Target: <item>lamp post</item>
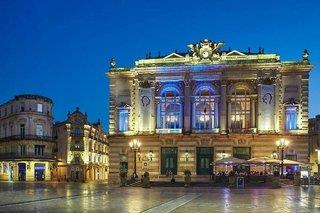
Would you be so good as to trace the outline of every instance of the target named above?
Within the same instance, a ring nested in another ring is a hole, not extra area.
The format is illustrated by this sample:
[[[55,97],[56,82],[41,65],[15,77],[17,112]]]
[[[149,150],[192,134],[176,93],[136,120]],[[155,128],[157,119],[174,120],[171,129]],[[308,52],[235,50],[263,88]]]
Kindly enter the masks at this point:
[[[189,156],[189,152],[187,149],[184,154],[186,162],[185,166],[186,170],[188,166],[187,163],[188,165]]]
[[[138,177],[136,171],[136,159],[137,151],[139,151],[141,144],[139,140],[135,139],[129,143],[129,145],[132,151],[133,149],[134,153],[134,178],[137,178]]]
[[[320,149],[315,149],[315,150],[317,153],[317,160],[316,158],[317,169],[318,171],[317,172],[319,177],[320,173],[320,161],[319,163],[320,157]]]
[[[280,140],[276,142],[276,144],[279,151],[280,149],[281,153],[281,177],[283,177],[283,171],[284,155],[284,151],[288,146],[289,142],[288,144],[288,141],[283,138],[280,139]]]

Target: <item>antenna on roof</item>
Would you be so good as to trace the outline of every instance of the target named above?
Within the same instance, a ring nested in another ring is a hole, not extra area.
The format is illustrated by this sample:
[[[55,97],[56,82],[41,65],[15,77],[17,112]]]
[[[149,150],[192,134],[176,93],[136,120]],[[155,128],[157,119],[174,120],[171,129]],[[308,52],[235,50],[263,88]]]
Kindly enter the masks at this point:
[[[248,53],[251,53],[251,48],[249,46],[248,51]]]
[[[160,59],[161,55],[161,52],[159,50],[158,52],[158,56]]]
[[[231,52],[231,47],[229,47],[228,51]]]
[[[259,52],[257,53],[261,54],[261,47],[259,47]]]
[[[151,52],[150,50],[148,57],[149,58],[151,58]]]

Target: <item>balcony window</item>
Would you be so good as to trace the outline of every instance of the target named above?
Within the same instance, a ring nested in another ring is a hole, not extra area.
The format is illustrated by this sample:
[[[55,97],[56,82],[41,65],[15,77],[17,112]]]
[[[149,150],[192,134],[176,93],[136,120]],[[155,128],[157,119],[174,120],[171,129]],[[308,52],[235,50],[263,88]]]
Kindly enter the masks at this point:
[[[297,123],[298,111],[298,107],[296,106],[286,106],[285,109],[285,116],[286,122],[285,124],[286,130],[293,130],[298,129]]]
[[[43,136],[43,125],[41,124],[36,124],[36,135],[39,136]]]
[[[157,108],[157,128],[160,129],[178,129],[182,128],[182,106],[180,102],[180,97],[178,91],[173,89],[172,90],[168,89],[169,90],[164,91],[161,96]]]
[[[199,90],[195,95],[193,106],[193,129],[200,130],[210,130],[215,128],[218,126],[217,105],[215,101],[214,94],[212,89],[207,87],[206,87],[199,89]]]
[[[241,159],[247,160],[251,158],[251,151],[250,147],[234,147],[233,150],[233,157]]]
[[[251,102],[248,90],[244,88],[240,88],[235,90],[231,97],[230,105],[231,105],[230,109],[231,109],[230,113],[231,123],[231,129],[247,129],[251,128]]]
[[[121,132],[125,132],[129,130],[129,110],[125,108],[119,108],[118,111],[118,131]]]
[[[23,138],[25,137],[25,124],[20,124],[20,137]]]
[[[26,155],[26,145],[20,145],[20,154],[21,156]]]
[[[36,145],[34,146],[35,156],[43,156],[44,155],[44,151],[45,147],[44,145]]]

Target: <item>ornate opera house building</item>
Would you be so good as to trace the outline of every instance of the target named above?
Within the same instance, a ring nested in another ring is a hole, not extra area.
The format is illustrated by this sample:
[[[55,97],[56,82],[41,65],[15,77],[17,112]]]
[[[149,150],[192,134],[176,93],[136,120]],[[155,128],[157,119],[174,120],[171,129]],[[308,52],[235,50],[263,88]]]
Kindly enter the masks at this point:
[[[281,61],[279,55],[265,53],[260,47],[259,52],[243,52],[235,50],[221,50],[223,43],[204,40],[194,44],[188,45],[189,49],[188,53],[174,53],[164,56],[152,57],[148,55],[146,59],[137,60],[133,68],[117,68],[115,60],[111,60],[111,69],[106,73],[110,81],[109,141],[110,145],[110,181],[118,179],[120,170],[128,170],[129,175],[133,173],[135,160],[138,176],[145,171],[149,171],[151,177],[158,177],[172,172],[179,175],[187,168],[195,175],[207,175],[212,173],[212,163],[224,156],[232,156],[244,159],[262,156],[270,156],[278,152],[275,142],[284,137],[290,142],[285,152],[285,158],[304,162],[308,162],[308,91],[309,73],[313,66],[308,61],[308,51],[304,51],[301,60],[295,61]],[[130,148],[129,143],[138,140],[141,147],[135,152]]]

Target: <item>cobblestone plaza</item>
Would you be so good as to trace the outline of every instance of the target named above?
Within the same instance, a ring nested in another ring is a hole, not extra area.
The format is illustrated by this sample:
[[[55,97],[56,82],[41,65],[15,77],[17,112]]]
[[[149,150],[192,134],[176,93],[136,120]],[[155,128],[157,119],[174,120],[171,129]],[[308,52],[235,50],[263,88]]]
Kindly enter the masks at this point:
[[[0,195],[0,212],[320,212],[320,186],[300,187],[284,186],[278,189],[257,188],[235,189],[224,188],[202,187],[183,188],[181,187],[155,187],[148,189],[137,187],[117,187],[113,188],[104,183],[88,183],[84,184],[76,183],[19,183],[1,182],[0,185],[1,190]]]

